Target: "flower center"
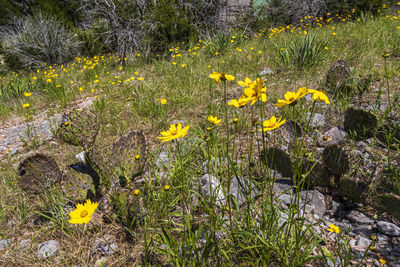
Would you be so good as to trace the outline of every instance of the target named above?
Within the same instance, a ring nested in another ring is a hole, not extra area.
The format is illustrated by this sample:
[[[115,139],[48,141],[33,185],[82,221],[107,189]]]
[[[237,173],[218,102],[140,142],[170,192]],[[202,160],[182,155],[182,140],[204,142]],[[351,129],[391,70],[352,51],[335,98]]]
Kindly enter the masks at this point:
[[[177,134],[177,130],[171,130],[170,133],[172,135],[176,135]]]
[[[80,213],[80,217],[83,218],[87,216],[88,214],[89,213],[85,210],[82,210]]]

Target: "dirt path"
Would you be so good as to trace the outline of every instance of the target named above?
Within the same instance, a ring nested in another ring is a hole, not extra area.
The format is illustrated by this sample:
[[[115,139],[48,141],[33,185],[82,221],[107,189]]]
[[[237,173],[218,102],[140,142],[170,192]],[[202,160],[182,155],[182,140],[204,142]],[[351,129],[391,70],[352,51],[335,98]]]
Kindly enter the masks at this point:
[[[63,113],[60,113],[49,116],[46,111],[39,114],[34,115],[34,121],[28,122],[22,117],[14,117],[7,121],[0,122],[0,161],[6,161],[15,155],[20,153],[24,153],[24,145],[35,138],[40,144],[54,140],[54,132],[58,123],[61,119]],[[86,97],[72,104],[66,111],[71,110],[89,108],[95,98],[90,97]]]

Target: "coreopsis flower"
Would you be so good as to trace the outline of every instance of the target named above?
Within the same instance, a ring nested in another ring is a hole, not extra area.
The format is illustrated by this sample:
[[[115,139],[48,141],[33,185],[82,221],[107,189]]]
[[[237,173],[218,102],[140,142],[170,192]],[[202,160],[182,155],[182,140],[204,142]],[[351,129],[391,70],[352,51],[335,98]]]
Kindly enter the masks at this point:
[[[26,103],[22,105],[23,108],[27,108],[30,107],[30,103]]]
[[[223,73],[214,72],[209,75],[210,78],[215,80],[216,83],[220,83],[218,82],[223,81],[229,80],[227,81],[232,81],[236,78],[232,75],[231,75]]]
[[[242,107],[244,106],[249,102],[246,96],[244,95],[243,95],[238,99],[233,99],[228,102],[228,106],[229,105],[236,107]]]
[[[263,87],[264,80],[257,78],[257,79],[254,83],[254,84],[244,89],[244,95],[246,96],[246,100],[242,100],[244,101],[251,102],[251,107],[260,97],[262,102],[266,102],[267,100],[266,91],[266,87]]]
[[[286,121],[286,119],[282,120],[282,117],[280,117],[278,121],[275,116],[272,116],[269,120],[265,120],[263,123],[263,127],[265,127],[259,130],[262,131],[268,131],[273,130],[279,127],[285,123]]]
[[[179,123],[178,125],[172,124],[171,123],[170,127],[168,131],[162,131],[161,134],[162,136],[158,137],[156,137],[162,141],[160,142],[165,142],[184,137],[187,133],[188,130],[190,126],[189,125],[183,128],[182,129],[182,125]]]
[[[305,87],[300,87],[296,93],[289,91],[288,91],[284,94],[284,98],[286,99],[279,99],[276,104],[274,104],[275,106],[279,108],[284,106],[287,105],[294,103],[298,100],[303,97],[307,94],[309,93],[307,88]]]
[[[334,225],[335,224],[329,224],[330,228],[329,227],[328,231],[336,233],[340,233],[340,231],[339,227]]]
[[[82,205],[83,204],[77,204],[76,209],[72,211],[69,213],[70,219],[68,222],[72,224],[88,224],[91,219],[98,206],[97,202],[92,203],[90,199],[87,199],[86,203]]]
[[[212,123],[213,124],[217,125],[221,125],[221,119],[218,119],[218,118],[211,115],[208,117],[208,121]]]
[[[308,91],[311,95],[312,93],[312,99],[317,101],[324,102],[327,104],[331,104],[330,103],[329,99],[324,92],[317,90],[312,89],[308,89]]]
[[[167,100],[163,98],[161,98],[156,100],[161,101],[159,102],[163,105],[167,103]]]
[[[22,94],[26,97],[28,97],[32,95],[32,93],[25,92]]]
[[[254,83],[250,78],[246,78],[245,81],[238,81],[238,83],[240,86],[247,87],[254,85]]]

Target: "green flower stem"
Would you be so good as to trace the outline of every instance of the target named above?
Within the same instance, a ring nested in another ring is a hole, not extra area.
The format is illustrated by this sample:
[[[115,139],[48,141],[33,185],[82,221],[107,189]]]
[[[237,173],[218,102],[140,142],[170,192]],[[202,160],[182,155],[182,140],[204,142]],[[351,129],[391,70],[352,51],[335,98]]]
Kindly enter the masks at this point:
[[[388,106],[385,112],[385,117],[386,117],[390,116],[391,112],[390,95],[389,81],[388,77],[387,66],[387,59],[388,58],[384,57],[384,67],[385,75],[387,90],[387,96]]]

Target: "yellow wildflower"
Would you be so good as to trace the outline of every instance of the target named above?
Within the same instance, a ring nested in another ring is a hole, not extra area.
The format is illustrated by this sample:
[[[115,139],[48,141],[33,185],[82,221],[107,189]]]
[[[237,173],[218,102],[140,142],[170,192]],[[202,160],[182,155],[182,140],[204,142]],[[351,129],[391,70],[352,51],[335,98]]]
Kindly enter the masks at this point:
[[[340,231],[339,227],[334,225],[335,224],[329,224],[330,228],[329,227],[328,231],[336,233],[340,233]]]
[[[385,260],[382,258],[380,258],[379,261],[380,263],[385,264],[386,264],[386,260]]]
[[[253,105],[260,97],[262,102],[266,102],[267,100],[266,91],[266,87],[263,87],[264,80],[259,78],[257,78],[255,82],[255,85],[251,86],[248,87],[244,89],[244,94],[246,97],[248,102],[252,101],[250,105]]]
[[[167,100],[163,98],[161,98],[157,100],[160,101],[161,104],[163,105],[167,103]]]
[[[76,209],[72,211],[69,213],[70,219],[68,222],[72,224],[88,224],[91,219],[98,206],[97,202],[92,203],[90,199],[87,199],[86,203],[82,205],[83,204],[77,204]]]
[[[284,106],[287,105],[294,103],[298,100],[304,96],[308,93],[308,89],[305,87],[300,87],[296,93],[289,91],[286,92],[284,96],[285,100],[279,99],[277,103],[275,104],[274,105],[279,108]]]
[[[218,118],[211,115],[208,117],[209,122],[210,122],[216,125],[221,125],[221,119],[218,119]]]
[[[242,107],[244,106],[249,102],[246,96],[244,95],[243,95],[238,99],[233,99],[228,102],[228,105],[236,107]]]
[[[214,72],[209,75],[210,78],[215,80],[216,84],[217,83],[222,80],[223,81],[229,80],[227,81],[232,81],[236,78],[233,76],[228,74],[222,73]]]
[[[30,103],[26,103],[22,105],[23,108],[27,108],[30,107]]]
[[[28,97],[32,95],[32,93],[24,92],[24,94],[23,92],[24,96]]]
[[[282,117],[278,118],[280,119],[278,121],[275,116],[272,116],[269,120],[265,120],[263,123],[263,127],[265,127],[259,130],[262,131],[268,131],[273,130],[279,127],[285,123],[286,121],[286,119],[282,120],[281,121]]]
[[[312,99],[317,101],[324,102],[327,104],[331,104],[330,103],[329,99],[324,92],[316,90],[310,89],[308,89],[308,92],[312,94]]]
[[[189,125],[183,128],[182,129],[182,125],[179,123],[178,125],[172,124],[171,123],[170,127],[168,131],[162,131],[161,134],[162,136],[158,137],[156,137],[162,141],[160,142],[165,142],[180,138],[185,136],[190,126]]]

